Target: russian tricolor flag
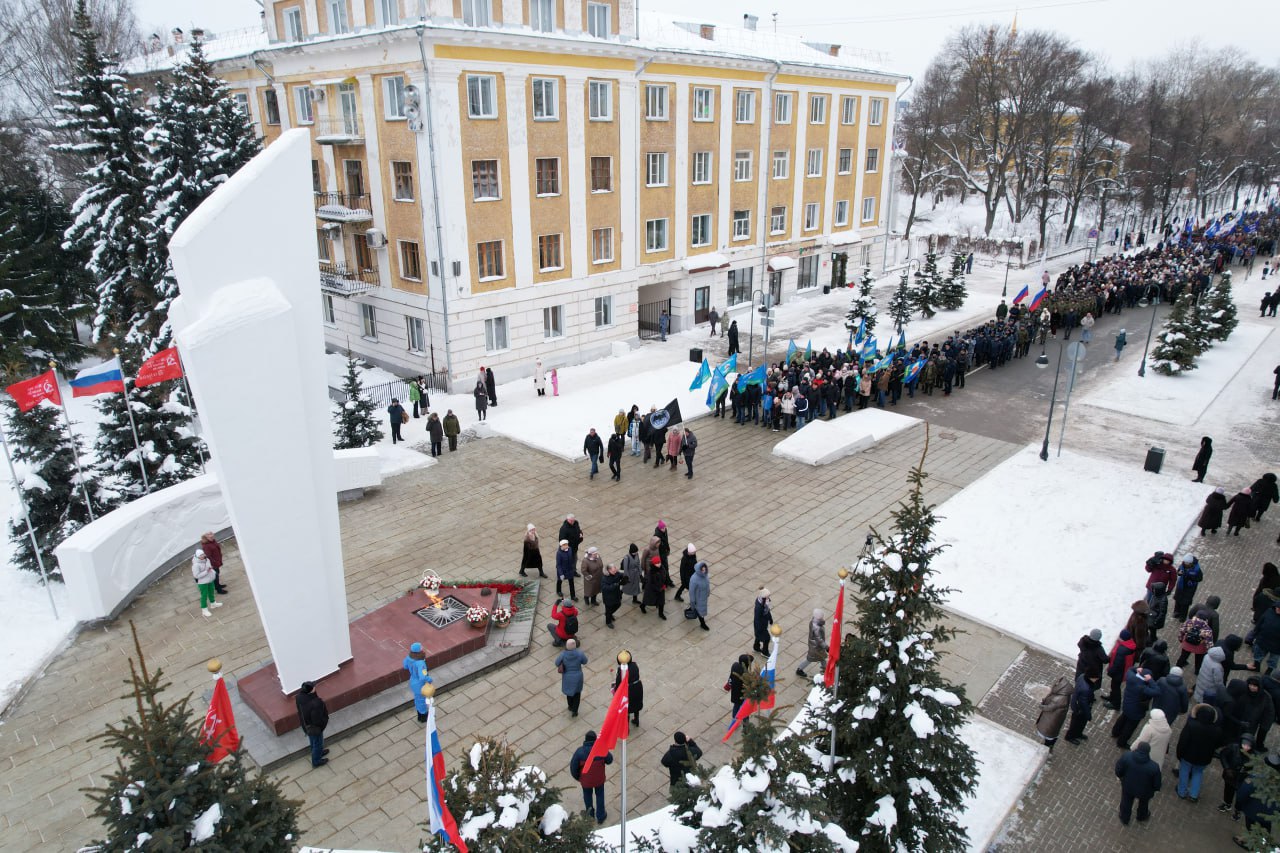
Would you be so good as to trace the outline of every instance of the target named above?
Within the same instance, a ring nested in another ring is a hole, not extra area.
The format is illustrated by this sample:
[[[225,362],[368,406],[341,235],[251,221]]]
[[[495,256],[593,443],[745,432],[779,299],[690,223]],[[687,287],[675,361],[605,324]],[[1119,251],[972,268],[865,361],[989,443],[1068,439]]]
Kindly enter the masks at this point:
[[[429,701],[426,728],[426,746],[425,750],[427,787],[427,807],[431,834],[439,835],[452,844],[462,853],[467,853],[468,848],[461,836],[455,821],[444,800],[443,784],[445,776],[445,766],[436,726],[435,703]]]
[[[115,392],[124,393],[125,389],[121,365],[118,357],[92,367],[81,370],[70,382],[74,397],[91,396]]]
[[[1018,305],[1029,296],[1029,290],[1028,286],[1024,286],[1013,299],[1013,305]]]
[[[1029,307],[1029,310],[1034,311],[1038,310],[1047,293],[1047,288],[1042,288],[1033,299]]]

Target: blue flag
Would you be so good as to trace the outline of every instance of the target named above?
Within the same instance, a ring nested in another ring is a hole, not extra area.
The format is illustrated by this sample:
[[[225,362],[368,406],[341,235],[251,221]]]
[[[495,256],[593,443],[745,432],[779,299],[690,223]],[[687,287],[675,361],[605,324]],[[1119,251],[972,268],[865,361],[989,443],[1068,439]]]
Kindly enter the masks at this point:
[[[878,343],[876,337],[869,337],[864,343],[860,354],[864,360],[873,356],[878,350]]]
[[[897,349],[902,350],[906,350],[905,328],[901,330],[899,340],[897,345]]]
[[[790,364],[797,351],[798,351],[794,340],[789,340],[788,347],[786,353],[786,363]]]
[[[738,354],[734,353],[725,363],[718,368],[724,376],[737,371],[737,358]]]
[[[856,335],[853,339],[852,346],[860,349],[865,339],[865,317],[860,319]]]
[[[926,359],[920,358],[908,367],[904,375],[904,382],[911,382],[920,372],[926,362]]]
[[[808,361],[812,360],[813,356],[813,351],[811,339],[807,343],[805,354],[805,360]]]
[[[712,375],[710,384],[706,400],[706,404],[709,408],[714,407],[716,401],[719,397],[727,388],[727,382],[721,368],[717,368]]]
[[[746,373],[739,376],[738,381],[740,389],[752,384],[760,385],[764,385],[766,381],[766,369],[764,363]]]
[[[708,360],[704,357],[698,372],[689,389],[691,391],[700,388],[711,376],[711,371]]]

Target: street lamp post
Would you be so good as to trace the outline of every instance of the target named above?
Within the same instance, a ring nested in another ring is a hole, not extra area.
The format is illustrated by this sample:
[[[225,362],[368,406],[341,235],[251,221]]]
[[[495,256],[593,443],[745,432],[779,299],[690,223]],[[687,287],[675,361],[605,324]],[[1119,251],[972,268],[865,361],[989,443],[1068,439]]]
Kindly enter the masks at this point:
[[[1002,292],[1001,297],[1003,299],[1007,297],[1007,282],[1012,260],[1011,256],[1006,256],[1006,272],[1004,278],[1004,283],[1002,287]]]
[[[1065,341],[1059,341],[1059,358],[1052,390],[1045,435],[1040,455],[1041,461],[1048,461],[1049,453],[1050,434],[1052,423],[1054,407],[1056,403],[1056,395],[1063,357],[1062,347]],[[1036,361],[1037,367],[1044,369],[1048,364],[1048,358],[1042,345],[1042,352]]]
[[[1156,285],[1149,285],[1148,290],[1148,296],[1152,305],[1152,314],[1149,329],[1144,348],[1144,352],[1138,373],[1139,377],[1145,377],[1145,370],[1150,342],[1153,333],[1158,305],[1155,299],[1151,295],[1151,289]]]
[[[762,360],[767,352],[770,324],[767,311],[772,307],[771,291],[766,297],[766,292],[761,289],[752,292],[752,309],[749,335],[748,369],[753,364],[754,328],[754,317],[757,310],[756,305],[756,297],[759,296],[761,300],[761,308],[766,314],[761,324],[764,326]]]

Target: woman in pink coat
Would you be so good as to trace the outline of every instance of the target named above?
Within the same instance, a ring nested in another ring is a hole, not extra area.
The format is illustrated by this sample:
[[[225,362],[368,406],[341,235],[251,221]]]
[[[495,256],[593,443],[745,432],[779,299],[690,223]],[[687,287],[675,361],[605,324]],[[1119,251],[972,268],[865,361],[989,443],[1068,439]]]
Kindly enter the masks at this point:
[[[666,452],[670,462],[670,470],[675,472],[678,461],[683,441],[683,434],[679,427],[672,427],[668,433],[666,441]]]

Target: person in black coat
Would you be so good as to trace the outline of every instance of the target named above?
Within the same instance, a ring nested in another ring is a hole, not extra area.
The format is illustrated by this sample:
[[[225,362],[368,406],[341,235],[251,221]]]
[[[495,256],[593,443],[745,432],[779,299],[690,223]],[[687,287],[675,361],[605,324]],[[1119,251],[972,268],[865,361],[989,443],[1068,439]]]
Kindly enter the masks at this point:
[[[693,770],[702,755],[702,751],[692,739],[687,738],[684,733],[677,731],[673,737],[673,743],[664,754],[661,760],[661,765],[669,770],[669,787],[672,791],[679,786],[686,783],[686,776],[689,771]]]
[[[770,605],[770,591],[766,588],[762,587],[759,591],[754,607],[753,626],[753,650],[765,654],[769,653],[770,634],[769,627],[773,622]]]
[[[1109,661],[1109,656],[1101,642],[1102,634],[1101,630],[1095,628],[1088,634],[1081,637],[1077,644],[1079,651],[1077,659],[1075,672],[1076,676],[1084,675],[1100,684],[1104,672]]]
[[[1113,725],[1111,733],[1121,748],[1128,748],[1128,742],[1145,716],[1149,704],[1160,692],[1149,672],[1136,665],[1125,675],[1121,711]]]
[[[574,514],[568,514],[559,530],[558,540],[567,540],[573,557],[574,564],[577,565],[577,550],[584,537],[584,533]]]
[[[1206,498],[1205,507],[1197,523],[1203,537],[1207,530],[1215,534],[1222,525],[1223,517],[1228,503],[1223,487],[1218,487]]]
[[[593,479],[598,472],[598,464],[604,456],[604,444],[594,428],[590,428],[588,433],[584,440],[583,451],[590,461],[591,466],[589,474],[589,479]]]
[[[1065,739],[1074,745],[1080,745],[1081,741],[1087,739],[1083,729],[1092,718],[1092,711],[1096,690],[1101,684],[1101,676],[1091,677],[1084,674],[1077,674],[1074,689],[1069,704],[1071,716]]]
[[[1188,692],[1182,677],[1182,668],[1175,667],[1170,670],[1169,674],[1157,681],[1157,686],[1160,692],[1152,701],[1152,709],[1157,708],[1164,712],[1168,724],[1172,727],[1180,715],[1184,714],[1188,710],[1189,702]]]
[[[659,520],[654,530],[653,535],[657,537],[659,541],[658,555],[660,556],[663,573],[667,580],[668,585],[670,585],[669,562],[670,547],[668,531],[665,521]],[[663,433],[665,436],[665,429]]]
[[[1154,681],[1158,681],[1168,675],[1171,667],[1169,658],[1167,653],[1168,645],[1165,640],[1159,640],[1143,651],[1139,657],[1138,665],[1149,672]]]
[[[1197,474],[1197,478],[1192,482],[1202,483],[1206,474],[1208,465],[1213,452],[1212,439],[1208,436],[1202,437],[1200,447],[1191,467]]]
[[[1162,780],[1159,765],[1150,758],[1150,744],[1142,742],[1119,758],[1115,765],[1115,776],[1121,780],[1121,798],[1119,812],[1119,818],[1122,824],[1128,825],[1131,819],[1134,801],[1137,801],[1137,821],[1146,822],[1150,817],[1149,803],[1151,799],[1161,788]]]
[[[625,448],[626,440],[624,436],[615,432],[609,438],[606,452],[610,471],[612,475],[611,480],[620,481],[621,471],[621,459]]]
[[[323,733],[329,719],[326,703],[315,692],[315,683],[308,681],[303,683],[295,701],[301,728],[308,737],[311,750],[311,762],[313,767],[321,767],[329,761],[326,757],[329,751],[323,744]]]
[[[604,605],[605,624],[607,628],[614,629],[614,614],[620,609],[623,597],[622,588],[624,577],[615,565],[610,564],[606,566],[601,579],[601,595]]]
[[[727,334],[728,342],[728,351],[727,355],[730,356],[740,352],[738,329],[736,320],[732,320]]]
[[[743,678],[750,669],[754,659],[752,655],[742,654],[732,666],[727,683],[729,689],[732,706],[731,717],[735,718],[744,700],[744,693],[745,685]]]
[[[638,665],[633,657],[627,666],[628,680],[628,693],[627,702],[632,724],[638,727],[640,723],[640,712],[643,708],[644,690]],[[620,652],[613,683],[613,690],[616,691],[621,682],[622,673],[621,654]]]
[[[1277,486],[1277,475],[1273,473],[1266,473],[1251,486],[1253,505],[1253,519],[1260,521],[1267,508],[1273,503],[1280,502],[1280,491]]]
[[[1238,536],[1241,528],[1248,526],[1254,512],[1251,488],[1244,488],[1225,504],[1229,511],[1227,519],[1228,535],[1234,535]]]
[[[687,590],[694,571],[694,567],[698,561],[696,554],[696,549],[693,543],[689,543],[682,553],[679,568],[680,585],[673,597],[675,601],[683,601],[682,593]]]
[[[406,414],[405,410],[401,405],[398,399],[393,398],[387,409],[392,435],[393,444],[404,440],[401,434],[401,430]]]
[[[1217,709],[1210,705],[1202,703],[1192,707],[1190,716],[1179,737],[1176,754],[1179,761],[1179,780],[1177,792],[1180,799],[1189,797],[1193,803],[1198,800],[1203,773],[1212,761],[1217,750],[1223,741],[1223,733],[1220,724],[1221,716]]]
[[[496,386],[494,374],[491,368],[485,368],[485,373],[484,384],[488,399],[488,405],[494,407],[498,405],[496,394]]]
[[[665,621],[665,591],[669,583],[669,579],[662,565],[662,561],[659,556],[652,557],[644,577],[644,597],[641,612],[647,612],[646,607],[657,607],[659,618]]]

